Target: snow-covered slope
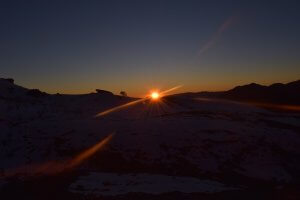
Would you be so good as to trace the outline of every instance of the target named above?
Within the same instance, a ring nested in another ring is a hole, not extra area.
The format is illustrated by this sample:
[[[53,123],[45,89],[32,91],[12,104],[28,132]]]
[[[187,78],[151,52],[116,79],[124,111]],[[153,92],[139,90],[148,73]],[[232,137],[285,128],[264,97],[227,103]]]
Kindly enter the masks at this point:
[[[0,182],[2,186],[9,181],[8,172],[17,172],[19,177],[24,177],[24,173],[34,175],[35,171],[29,166],[55,161],[63,161],[70,158],[95,144],[109,134],[115,132],[114,136],[107,146],[75,169],[85,173],[76,175],[68,184],[69,192],[73,192],[90,195],[92,190],[95,196],[115,195],[136,192],[156,194],[150,186],[159,184],[159,193],[174,191],[185,193],[190,192],[203,193],[210,183],[220,189],[212,190],[216,192],[234,188],[238,190],[249,190],[258,184],[277,187],[279,185],[299,185],[300,159],[300,115],[296,113],[281,113],[269,111],[249,105],[223,101],[213,101],[206,99],[195,99],[179,96],[167,97],[157,102],[146,101],[120,111],[96,118],[95,114],[109,108],[134,100],[129,98],[105,94],[92,93],[85,95],[56,95],[28,96],[28,90],[1,79],[0,84],[0,100],[0,168],[3,175]],[[102,182],[95,179],[103,177],[116,184],[121,181],[125,186],[121,185],[103,188]],[[170,185],[170,177],[175,177],[178,184],[179,189],[173,190],[175,182]],[[143,186],[134,187],[125,185],[135,180]],[[195,188],[191,190],[190,181],[195,182]],[[10,95],[8,88],[12,88],[14,95]],[[156,184],[158,178],[163,182]],[[131,174],[137,176],[132,180]],[[121,178],[116,176],[122,174]]]

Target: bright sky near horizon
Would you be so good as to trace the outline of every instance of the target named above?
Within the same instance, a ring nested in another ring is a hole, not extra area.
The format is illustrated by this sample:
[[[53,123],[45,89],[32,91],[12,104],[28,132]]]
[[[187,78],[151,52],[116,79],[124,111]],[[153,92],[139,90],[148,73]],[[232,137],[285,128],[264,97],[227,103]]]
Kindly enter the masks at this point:
[[[66,1],[62,0],[24,1],[19,0],[9,1],[3,0],[0,4],[0,76],[14,78],[17,84],[30,88],[36,88],[51,93],[69,93],[74,94],[91,92],[98,88],[118,93],[122,90],[126,91],[130,96],[142,96],[152,89],[164,90],[179,85],[185,85],[176,92],[209,90],[213,91],[228,89],[235,86],[252,82],[263,84],[270,84],[276,82],[287,82],[300,79],[300,2],[295,0],[285,1],[222,1],[212,0],[208,1],[188,0],[118,0],[88,1],[80,0]]]

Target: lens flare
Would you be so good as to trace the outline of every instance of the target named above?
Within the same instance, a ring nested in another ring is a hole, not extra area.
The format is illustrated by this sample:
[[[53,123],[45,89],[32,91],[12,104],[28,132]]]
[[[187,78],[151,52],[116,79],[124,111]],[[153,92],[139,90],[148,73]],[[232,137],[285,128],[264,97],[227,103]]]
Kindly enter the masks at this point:
[[[174,87],[167,90],[161,92],[160,95],[163,96],[168,93],[172,91],[176,90],[182,87],[182,85],[180,85],[175,87]]]
[[[64,172],[73,168],[79,165],[100,150],[108,143],[110,142],[114,134],[114,133],[107,135],[104,139],[103,139],[91,147],[80,153],[76,156],[70,159],[59,161],[48,161],[43,163],[26,165],[18,168],[5,170],[1,175],[0,173],[0,178],[5,178],[14,176],[18,174],[26,175],[29,176],[48,175],[52,175]]]
[[[96,117],[100,117],[111,113],[128,107],[145,101],[150,99],[155,100],[156,100],[164,96],[168,93],[181,87],[183,86],[181,85],[174,87],[170,89],[163,91],[159,93],[157,92],[153,92],[149,95],[144,98],[139,99],[119,106],[114,107],[104,111],[100,112],[94,116]]]
[[[85,160],[87,159],[98,151],[108,143],[112,138],[114,134],[115,133],[112,133],[102,140],[93,146],[87,149],[81,153],[79,154],[71,160],[70,161],[67,166],[67,168],[72,168],[80,164]]]
[[[97,117],[98,117],[106,115],[113,112],[118,111],[124,108],[134,105],[143,101],[145,101],[144,97],[143,99],[139,99],[134,101],[132,101],[128,103],[118,106],[112,108],[99,113],[94,116]]]

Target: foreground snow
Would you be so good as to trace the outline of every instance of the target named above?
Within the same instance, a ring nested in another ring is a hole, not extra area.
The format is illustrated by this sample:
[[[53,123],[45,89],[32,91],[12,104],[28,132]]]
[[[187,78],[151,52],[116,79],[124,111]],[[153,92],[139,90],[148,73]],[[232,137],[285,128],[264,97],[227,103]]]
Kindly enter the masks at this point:
[[[194,178],[188,177],[181,177],[171,176],[152,174],[127,174],[105,173],[91,173],[88,175],[79,177],[77,181],[70,185],[69,189],[73,192],[77,193],[81,193],[87,195],[92,195],[115,196],[130,193],[139,193],[158,194],[175,192],[192,193],[211,193],[238,189],[231,187],[227,187],[220,183],[215,181],[206,180],[202,180]]]
[[[77,182],[84,182],[83,187],[90,193],[94,184],[98,192],[102,189],[103,176],[111,182],[120,183],[119,187],[115,186],[102,194],[120,194],[121,186],[124,192],[166,192],[174,190],[174,185],[179,184],[178,192],[193,192],[192,181],[197,187],[197,191],[209,191],[202,180],[220,181],[224,184],[251,187],[258,183],[262,185],[269,183],[270,185],[299,184],[300,164],[300,113],[273,112],[253,106],[232,102],[195,99],[178,96],[162,99],[163,102],[145,102],[108,115],[95,118],[96,113],[133,100],[133,99],[106,94],[68,95],[50,95],[39,97],[28,96],[25,89],[7,83],[0,86],[0,175],[7,172],[13,175],[15,171],[17,176],[42,172],[37,166],[42,166],[48,162],[60,163],[71,158],[100,141],[111,133],[116,133],[107,146],[79,166],[76,170],[83,170],[88,173],[95,172],[86,177],[78,177],[77,181],[68,183],[75,190]],[[126,188],[124,184],[131,180],[140,183]],[[169,187],[159,187],[152,190],[150,184],[167,185]],[[116,176],[116,173],[126,174],[131,173],[137,173],[136,177],[129,175]],[[180,183],[176,182],[184,180],[178,176],[194,177]],[[5,182],[0,179],[0,185],[9,182],[9,178]],[[146,174],[160,174],[152,177]],[[140,180],[149,180],[151,184],[145,182]],[[168,176],[179,177],[174,179]],[[161,179],[162,183],[156,181]],[[111,172],[106,174],[102,172]]]

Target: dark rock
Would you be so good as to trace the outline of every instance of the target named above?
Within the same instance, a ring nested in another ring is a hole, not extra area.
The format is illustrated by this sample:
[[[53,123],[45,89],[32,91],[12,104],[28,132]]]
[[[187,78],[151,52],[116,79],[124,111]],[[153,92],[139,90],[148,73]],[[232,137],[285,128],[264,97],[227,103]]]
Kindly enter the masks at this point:
[[[27,95],[30,96],[37,98],[47,96],[48,94],[44,92],[39,91],[41,90],[35,89],[31,89],[27,91]]]
[[[96,91],[98,94],[102,94],[112,96],[114,95],[112,92],[104,90],[96,89]]]
[[[2,80],[8,81],[9,83],[14,84],[14,79],[10,78],[3,78]]]

